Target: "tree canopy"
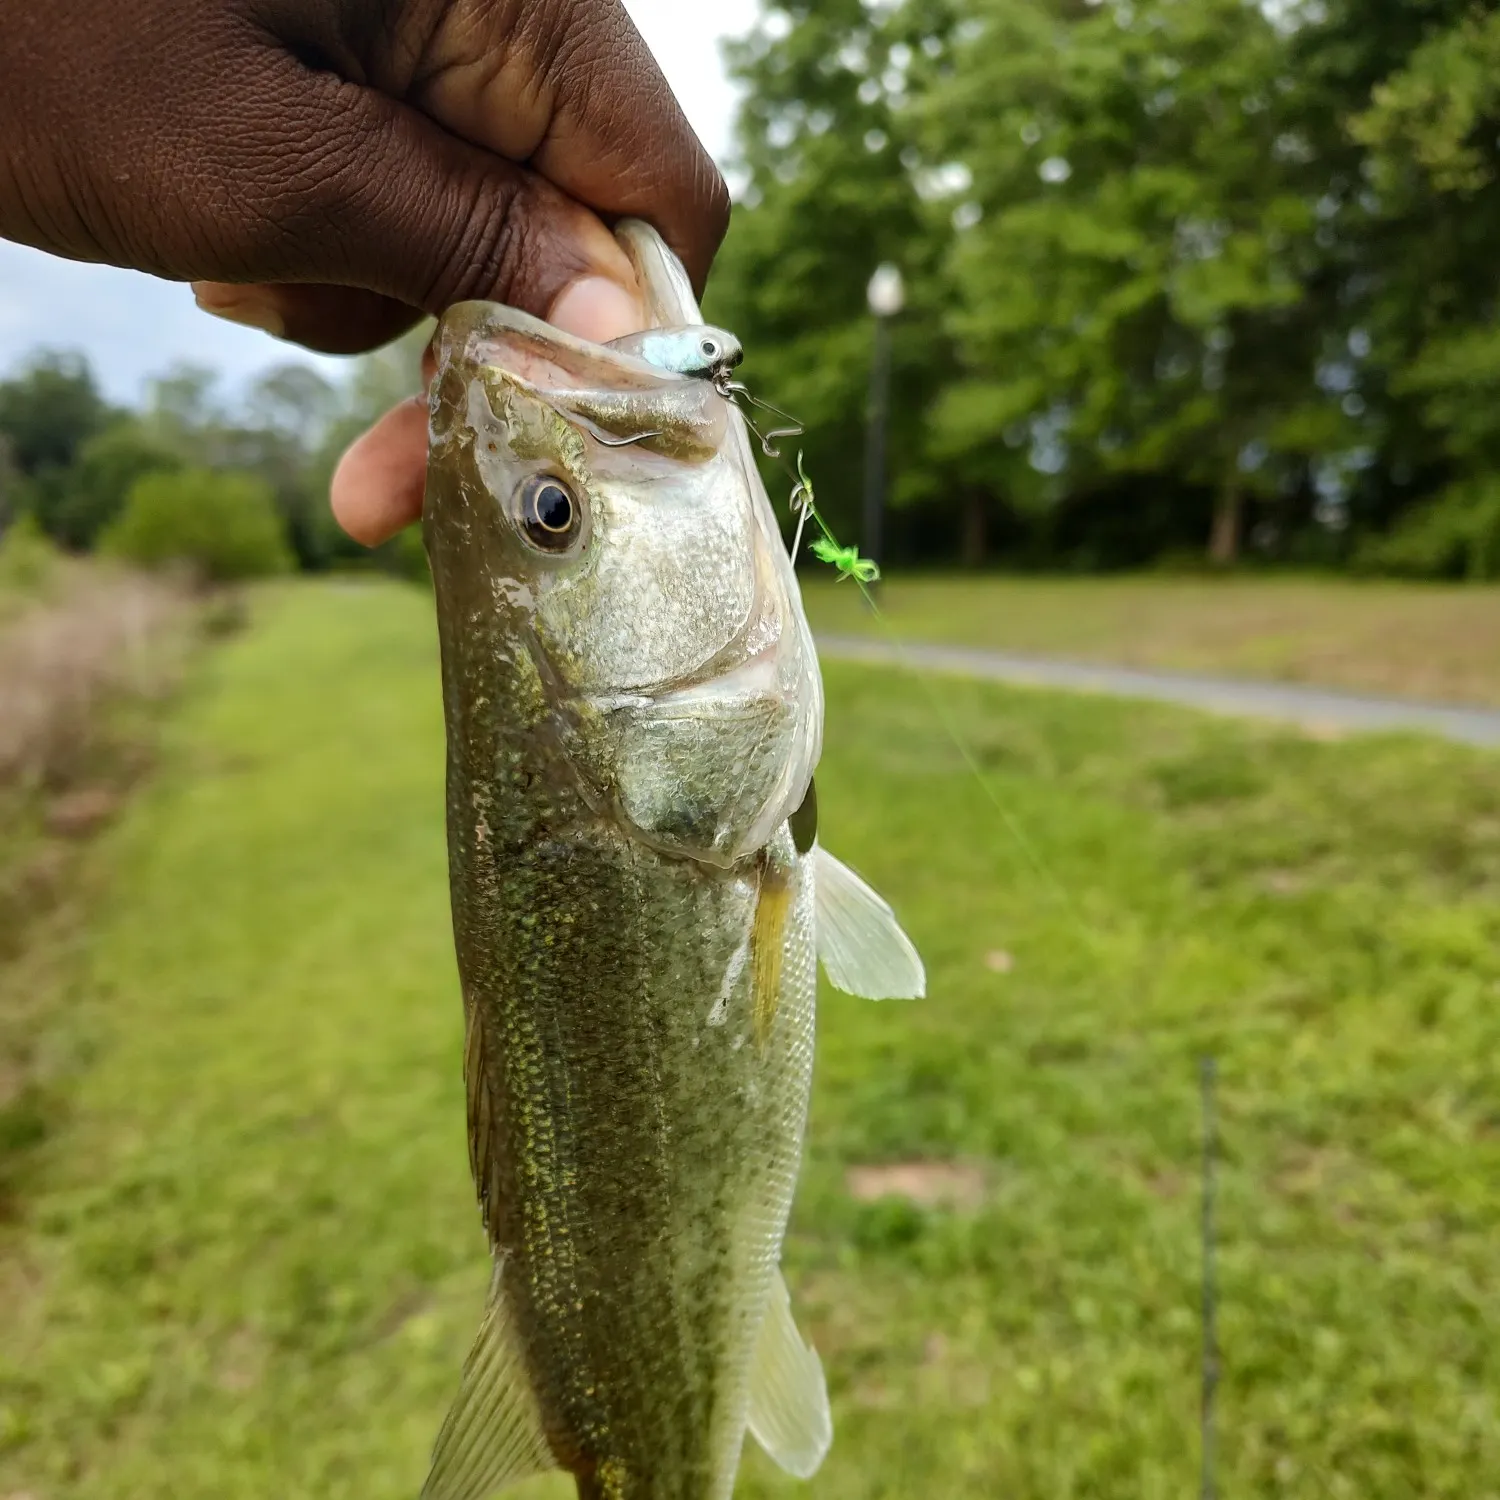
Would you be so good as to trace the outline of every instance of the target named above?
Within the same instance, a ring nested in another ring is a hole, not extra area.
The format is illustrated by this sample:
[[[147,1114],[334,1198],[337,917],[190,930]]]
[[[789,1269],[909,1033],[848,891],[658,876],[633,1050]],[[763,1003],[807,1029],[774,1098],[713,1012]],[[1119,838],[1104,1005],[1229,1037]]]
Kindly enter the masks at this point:
[[[781,0],[728,55],[742,88],[734,222],[709,288],[705,312],[742,336],[749,391],[799,416],[821,509],[843,541],[859,542],[864,439],[875,339],[865,288],[878,264],[895,262],[906,281],[906,309],[891,321],[890,520],[884,554],[896,564],[995,559],[1010,565],[1101,569],[1180,559],[1334,565],[1461,578],[1500,574],[1500,134],[1500,12],[1455,0]],[[0,383],[0,521],[26,510],[64,546],[90,547],[145,475],[185,469],[250,473],[268,488],[288,544],[304,569],[351,565],[364,554],[332,525],[326,484],[343,445],[374,415],[415,388],[420,330],[331,385],[305,365],[285,364],[230,401],[208,369],[165,371],[139,412],[111,410],[80,356],[44,351]],[[773,495],[791,492],[796,447],[765,465]],[[421,571],[410,538],[378,561]]]
[[[862,289],[880,260],[897,261],[913,291],[895,334],[892,503],[908,513],[897,533],[913,557],[989,533],[1014,560],[1109,566],[1194,547],[1228,563],[1247,545],[1267,557],[1333,561],[1436,504],[1474,511],[1500,456],[1500,312],[1493,252],[1500,202],[1500,18],[1452,0],[1372,6],[1352,0],[902,0],[801,0],[772,9],[730,59],[747,92],[738,127],[744,190],[710,303],[746,340],[748,384],[809,421],[808,452],[841,525],[852,528],[871,333]]]

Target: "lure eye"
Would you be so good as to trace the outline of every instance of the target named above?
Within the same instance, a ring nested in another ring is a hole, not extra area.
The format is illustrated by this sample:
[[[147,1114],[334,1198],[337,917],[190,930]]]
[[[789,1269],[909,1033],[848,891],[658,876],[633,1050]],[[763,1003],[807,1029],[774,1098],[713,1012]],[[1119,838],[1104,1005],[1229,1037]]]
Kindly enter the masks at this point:
[[[581,505],[565,482],[552,475],[537,475],[525,481],[518,494],[517,518],[520,529],[528,542],[538,550],[553,554],[565,553],[573,546],[582,531],[583,513]]]

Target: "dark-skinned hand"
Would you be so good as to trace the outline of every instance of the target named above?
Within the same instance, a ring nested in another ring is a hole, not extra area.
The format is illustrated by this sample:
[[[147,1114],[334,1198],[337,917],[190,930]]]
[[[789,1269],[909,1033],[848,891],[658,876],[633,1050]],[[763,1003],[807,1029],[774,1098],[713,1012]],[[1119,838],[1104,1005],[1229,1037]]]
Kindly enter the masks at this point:
[[[468,298],[498,299],[601,342],[639,328],[641,312],[631,270],[604,221],[632,214],[653,222],[701,285],[728,221],[728,193],[618,0],[84,0],[4,0],[0,71],[0,236],[74,259],[114,264],[189,282],[205,309],[323,352],[355,353],[381,345],[426,315]],[[425,401],[412,400],[388,414],[349,450],[334,480],[334,512],[352,536],[374,545],[420,514],[426,437]]]

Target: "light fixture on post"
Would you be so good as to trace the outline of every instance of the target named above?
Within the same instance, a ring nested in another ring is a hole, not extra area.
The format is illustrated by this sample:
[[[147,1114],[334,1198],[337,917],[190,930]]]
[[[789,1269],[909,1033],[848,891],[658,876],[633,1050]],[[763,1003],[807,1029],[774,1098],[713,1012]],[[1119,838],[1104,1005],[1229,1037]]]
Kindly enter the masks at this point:
[[[900,313],[904,305],[905,287],[899,267],[886,262],[876,269],[867,286],[867,302],[875,321],[865,461],[862,552],[877,565],[883,561],[886,451],[891,371],[890,320]]]

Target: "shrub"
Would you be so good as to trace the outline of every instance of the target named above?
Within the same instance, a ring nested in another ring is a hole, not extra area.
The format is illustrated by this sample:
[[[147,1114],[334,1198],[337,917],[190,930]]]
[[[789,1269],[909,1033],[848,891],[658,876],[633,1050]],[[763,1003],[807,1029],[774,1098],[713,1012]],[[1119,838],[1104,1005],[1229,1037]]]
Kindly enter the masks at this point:
[[[9,596],[27,596],[43,591],[53,573],[57,562],[57,553],[45,536],[35,518],[28,514],[20,517],[0,534],[0,593]]]
[[[122,513],[134,484],[146,474],[177,471],[183,467],[181,459],[160,441],[144,430],[139,422],[129,418],[118,422],[86,441],[72,466],[63,473],[48,514],[42,518],[50,533],[66,547],[84,551],[93,546],[103,531]]]
[[[1356,571],[1416,578],[1486,580],[1500,578],[1500,479],[1488,478],[1456,483],[1435,500],[1412,510],[1386,535],[1367,539],[1356,553],[1353,562]]]
[[[249,475],[186,469],[178,473],[151,473],[137,480],[129,492],[124,511],[101,537],[99,550],[149,568],[185,566],[207,581],[228,582],[289,571],[292,561],[270,486]]]

